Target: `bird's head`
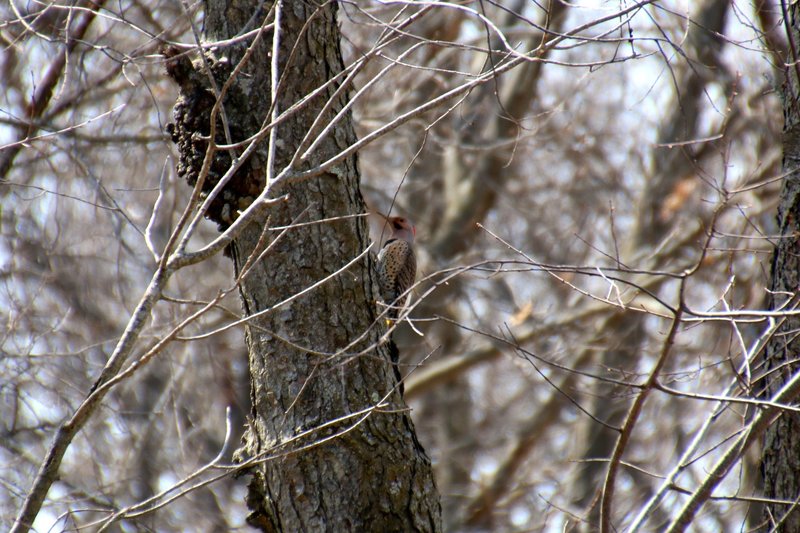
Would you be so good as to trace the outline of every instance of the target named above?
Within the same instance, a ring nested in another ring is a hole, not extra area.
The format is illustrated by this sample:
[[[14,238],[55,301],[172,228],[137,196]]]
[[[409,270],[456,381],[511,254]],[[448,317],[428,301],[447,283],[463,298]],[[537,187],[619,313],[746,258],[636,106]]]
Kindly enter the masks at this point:
[[[392,238],[401,239],[413,243],[416,233],[415,227],[411,221],[404,217],[387,217],[387,221],[391,227],[392,231]]]

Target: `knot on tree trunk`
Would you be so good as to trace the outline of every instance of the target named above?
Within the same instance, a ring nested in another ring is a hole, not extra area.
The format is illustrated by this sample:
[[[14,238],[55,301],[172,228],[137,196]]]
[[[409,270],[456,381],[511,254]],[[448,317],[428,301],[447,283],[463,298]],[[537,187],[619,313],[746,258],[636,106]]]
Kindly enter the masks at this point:
[[[204,51],[204,57],[192,61],[187,53],[174,47],[165,47],[162,51],[166,59],[166,72],[178,85],[179,95],[173,110],[173,122],[167,125],[167,132],[178,147],[179,160],[176,166],[178,175],[193,187],[202,178],[202,194],[204,198],[217,185],[231,166],[233,155],[240,155],[244,147],[228,148],[229,144],[239,142],[249,137],[253,132],[245,132],[234,126],[237,122],[232,120],[227,123],[230,140],[226,134],[226,120],[225,107],[234,107],[243,97],[236,80],[227,88],[223,104],[219,108],[214,119],[214,139],[215,145],[208,168],[204,171],[204,162],[207,156],[212,130],[212,115],[218,93],[232,74],[233,69],[228,58],[217,58],[212,51]],[[252,158],[244,162],[221,192],[210,205],[206,217],[216,222],[221,230],[226,229],[263,189],[265,179],[262,172],[258,172]],[[214,86],[210,83],[213,76]]]

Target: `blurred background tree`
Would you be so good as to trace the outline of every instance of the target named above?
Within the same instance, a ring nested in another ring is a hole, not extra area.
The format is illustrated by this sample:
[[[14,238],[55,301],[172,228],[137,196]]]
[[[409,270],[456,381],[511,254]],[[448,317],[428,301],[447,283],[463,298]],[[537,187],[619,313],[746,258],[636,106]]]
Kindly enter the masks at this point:
[[[339,14],[345,63],[358,66],[352,92],[357,137],[369,140],[359,151],[362,191],[370,209],[411,217],[418,228],[419,282],[411,299],[411,321],[397,330],[406,392],[420,440],[432,457],[447,531],[563,531],[603,527],[664,529],[753,418],[747,404],[764,392],[763,348],[777,330],[768,318],[771,252],[782,232],[774,220],[783,176],[781,90],[788,49],[785,14],[780,2],[564,2],[340,2]],[[76,411],[100,373],[157,266],[152,252],[163,249],[192,193],[176,176],[177,150],[166,132],[178,90],[165,74],[164,43],[195,57],[206,11],[201,4],[144,0],[129,3],[13,1],[0,7],[0,66],[5,92],[0,104],[0,205],[3,319],[0,368],[0,521],[11,525],[59,425]],[[158,496],[122,524],[123,529],[218,531],[243,527],[245,485],[215,467],[161,495],[220,454],[227,465],[250,409],[247,358],[241,326],[218,330],[242,316],[237,298],[229,295],[214,305],[131,377],[113,388],[71,446],[36,524],[36,530],[92,528],[109,514]],[[155,345],[177,325],[232,285],[231,262],[218,255],[173,275],[140,340],[138,354]],[[692,519],[695,530],[733,530],[760,525],[763,502],[757,449],[739,450],[733,468]],[[218,230],[208,222],[193,239],[198,246],[215,238]],[[374,241],[381,238],[380,221],[374,219]],[[772,501],[773,514],[789,509]]]

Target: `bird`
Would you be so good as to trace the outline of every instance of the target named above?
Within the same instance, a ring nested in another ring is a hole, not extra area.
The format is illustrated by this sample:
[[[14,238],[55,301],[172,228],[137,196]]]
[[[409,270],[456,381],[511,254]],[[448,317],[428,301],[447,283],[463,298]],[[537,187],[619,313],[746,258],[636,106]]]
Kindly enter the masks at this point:
[[[384,217],[392,232],[380,251],[377,259],[380,291],[382,300],[389,308],[387,315],[391,319],[395,319],[404,305],[407,298],[407,290],[414,284],[416,275],[416,256],[414,246],[416,228],[410,220],[404,217]]]

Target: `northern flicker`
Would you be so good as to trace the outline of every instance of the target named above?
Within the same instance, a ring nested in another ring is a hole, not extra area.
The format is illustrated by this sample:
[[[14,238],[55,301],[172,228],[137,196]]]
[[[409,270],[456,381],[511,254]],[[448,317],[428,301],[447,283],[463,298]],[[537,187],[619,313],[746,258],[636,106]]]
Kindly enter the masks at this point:
[[[396,318],[407,297],[406,291],[414,284],[416,275],[416,258],[414,249],[415,227],[409,220],[403,217],[386,217],[386,221],[393,232],[382,248],[378,256],[378,269],[380,290],[384,303],[390,307],[387,314],[390,319]]]

